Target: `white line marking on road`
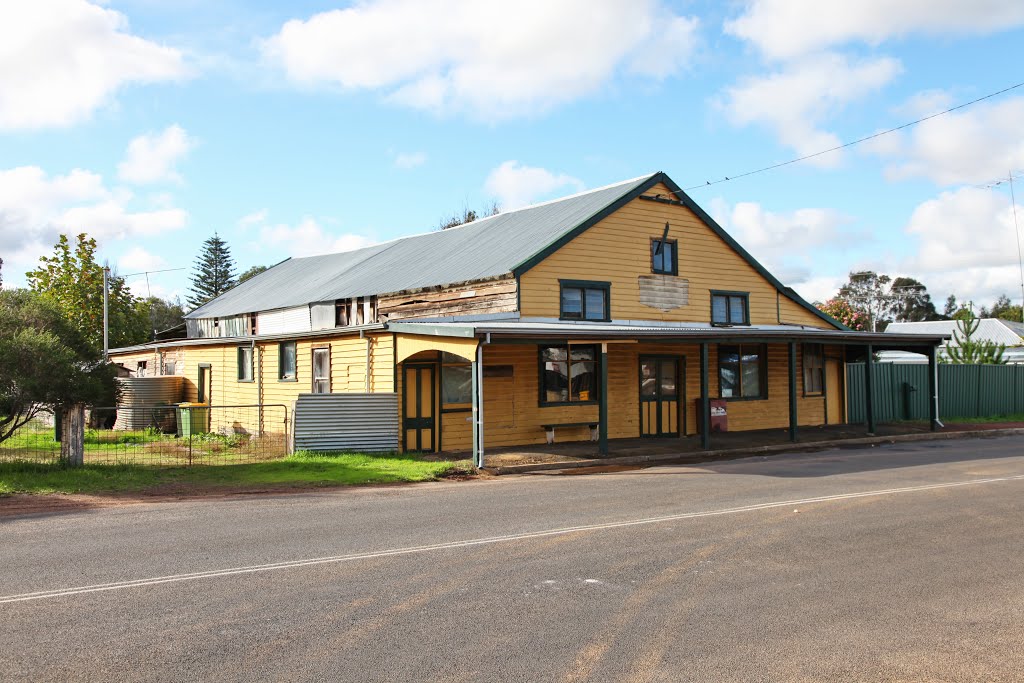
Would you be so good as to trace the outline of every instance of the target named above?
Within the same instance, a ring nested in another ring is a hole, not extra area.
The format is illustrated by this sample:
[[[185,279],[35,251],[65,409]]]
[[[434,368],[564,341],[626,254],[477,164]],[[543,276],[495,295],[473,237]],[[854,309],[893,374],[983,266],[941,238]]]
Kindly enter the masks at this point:
[[[777,508],[870,497],[876,497],[958,487],[1024,480],[1024,474],[1009,476],[839,494],[800,499],[771,502],[705,511],[691,512],[631,520],[567,527],[505,535],[345,555],[297,560],[165,576],[19,594],[0,597],[0,604],[4,604],[142,587],[171,583],[320,565],[408,555],[585,532],[605,530],[743,513]]]

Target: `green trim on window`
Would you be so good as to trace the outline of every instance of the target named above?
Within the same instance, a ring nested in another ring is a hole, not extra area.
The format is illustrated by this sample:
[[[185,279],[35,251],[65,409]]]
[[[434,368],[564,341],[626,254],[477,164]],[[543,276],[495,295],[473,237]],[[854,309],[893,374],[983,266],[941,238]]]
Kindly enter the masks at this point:
[[[293,341],[289,342],[280,342],[278,345],[278,382],[298,382],[297,363],[297,343]],[[283,362],[284,350],[286,346],[291,346],[293,350],[292,356],[294,365],[292,376],[286,376],[283,372]]]
[[[595,375],[600,376],[601,366],[601,353],[599,345],[589,344],[549,343],[538,345],[538,405],[542,407],[597,405],[600,401],[600,388],[599,380],[591,391],[595,398],[584,401],[580,400],[571,400],[572,393],[571,382],[571,367],[573,362],[571,356],[571,348],[588,348],[594,351],[594,361],[575,361],[579,362],[593,362],[595,366]],[[543,353],[546,348],[562,348],[566,350],[567,389],[568,401],[546,401],[545,368],[546,360]]]
[[[710,290],[711,316],[711,325],[716,326],[751,326],[750,318],[749,292],[739,291],[717,290]],[[730,303],[727,297],[742,297],[744,301],[744,322],[740,323],[728,322],[730,311],[729,307]],[[714,300],[716,296],[723,296],[727,298],[726,303],[727,307],[726,316],[727,320],[724,322],[714,321]]]
[[[718,382],[718,398],[731,402],[766,400],[769,398],[768,375],[768,344],[732,344],[724,345],[720,344],[717,348]],[[726,350],[734,350],[739,359],[737,382],[742,393],[742,357],[744,348],[750,349],[752,347],[757,347],[758,363],[758,378],[760,393],[755,396],[734,396],[730,397],[722,396],[722,359],[725,354]]]
[[[825,390],[825,364],[824,345],[820,343],[808,343],[806,342],[801,344],[801,378],[803,397],[820,397],[824,396]],[[807,372],[812,369],[807,366],[807,359],[816,355],[820,362],[818,367],[820,387],[817,391],[808,391]],[[808,348],[815,349],[812,353],[808,353]]]
[[[611,296],[610,291],[612,283],[605,281],[592,281],[559,279],[559,319],[586,322],[611,322]],[[581,310],[580,317],[566,316],[562,308],[563,292],[565,288],[581,290]],[[586,290],[602,290],[604,294],[604,309],[602,318],[595,318],[587,317]]]
[[[676,276],[678,275],[678,239],[665,239],[664,244],[672,246],[672,258],[670,270],[659,270],[655,268],[654,261],[654,256],[655,244],[663,241],[661,237],[651,237],[651,272],[654,274],[662,274]]]

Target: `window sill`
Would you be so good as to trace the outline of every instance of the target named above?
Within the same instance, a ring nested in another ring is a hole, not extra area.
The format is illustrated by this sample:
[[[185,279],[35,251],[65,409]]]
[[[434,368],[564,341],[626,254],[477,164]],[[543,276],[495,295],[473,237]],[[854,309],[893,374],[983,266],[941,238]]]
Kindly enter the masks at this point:
[[[750,327],[751,323],[747,322],[741,323],[712,322],[711,322],[710,325],[714,327]]]
[[[254,383],[255,379],[236,379],[237,383]]]
[[[803,398],[821,398],[824,396],[824,392],[814,392],[812,393],[805,393],[803,394]]]
[[[280,378],[279,377],[278,382],[290,383],[294,383],[298,381],[297,378]]]
[[[597,405],[601,402],[597,400],[592,400],[590,401],[574,401],[552,402],[539,402],[538,406],[542,408],[549,407],[583,406]]]
[[[718,397],[718,400],[724,400],[728,402],[736,402],[759,401],[768,400],[769,397],[766,395],[761,396],[751,397]]]

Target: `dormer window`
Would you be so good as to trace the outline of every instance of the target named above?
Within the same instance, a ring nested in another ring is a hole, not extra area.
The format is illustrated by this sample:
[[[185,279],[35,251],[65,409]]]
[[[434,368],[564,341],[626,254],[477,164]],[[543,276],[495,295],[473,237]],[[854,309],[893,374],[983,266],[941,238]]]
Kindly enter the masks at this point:
[[[743,292],[721,292],[711,291],[711,324],[716,325],[749,325],[749,293]]]
[[[651,250],[652,272],[656,274],[678,275],[677,244],[677,240],[654,238],[651,241]]]

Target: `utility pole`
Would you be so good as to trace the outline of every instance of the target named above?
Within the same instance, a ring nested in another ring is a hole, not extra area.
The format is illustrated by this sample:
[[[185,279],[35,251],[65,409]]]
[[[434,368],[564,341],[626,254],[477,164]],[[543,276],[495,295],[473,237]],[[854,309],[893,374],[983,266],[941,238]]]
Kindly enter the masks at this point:
[[[109,361],[109,339],[108,335],[109,325],[109,316],[108,312],[109,304],[109,275],[110,271],[109,266],[105,265],[103,269],[103,356],[105,361]]]
[[[1011,205],[1013,213],[1015,233],[1017,241],[1018,253],[1019,271],[1021,279],[1022,303],[1021,314],[1022,322],[1024,322],[1024,259],[1022,259],[1021,244],[1020,235],[1017,220],[1013,172],[1010,170],[1008,177],[1011,195]]]

